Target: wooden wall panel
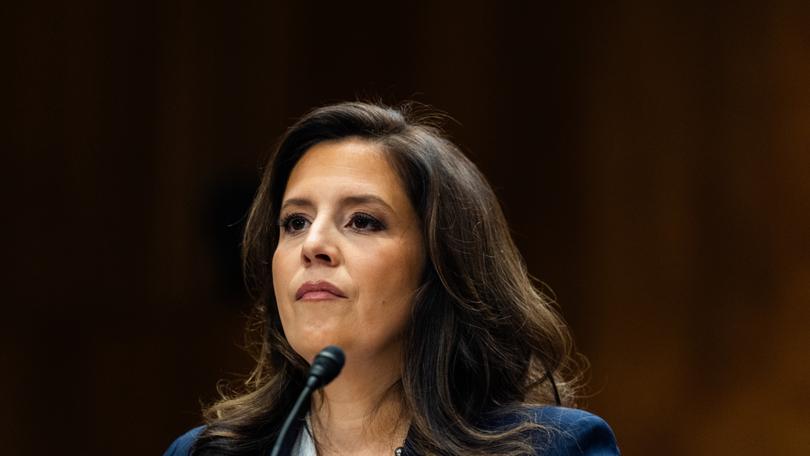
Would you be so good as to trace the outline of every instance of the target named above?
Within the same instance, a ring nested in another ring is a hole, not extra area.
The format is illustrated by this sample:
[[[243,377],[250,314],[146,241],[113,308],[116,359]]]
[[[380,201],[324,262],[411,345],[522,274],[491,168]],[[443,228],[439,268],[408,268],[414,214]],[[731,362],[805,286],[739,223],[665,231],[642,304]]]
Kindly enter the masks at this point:
[[[0,328],[0,358],[9,373],[0,378],[10,402],[0,413],[0,434],[8,453],[157,454],[181,431],[199,422],[199,402],[214,399],[216,380],[246,370],[251,362],[239,348],[247,299],[239,289],[236,250],[240,215],[258,179],[257,166],[286,126],[313,105],[365,96],[428,102],[454,116],[447,130],[483,169],[499,194],[531,272],[552,287],[591,365],[591,395],[582,403],[612,423],[625,454],[805,454],[810,448],[810,369],[807,357],[810,292],[810,53],[810,9],[802,2],[674,5],[626,0],[607,5],[576,2],[554,5],[477,2],[418,2],[399,6],[256,2],[210,4],[182,1],[120,5],[101,2],[16,4],[9,10],[8,101],[5,227],[8,267]]]

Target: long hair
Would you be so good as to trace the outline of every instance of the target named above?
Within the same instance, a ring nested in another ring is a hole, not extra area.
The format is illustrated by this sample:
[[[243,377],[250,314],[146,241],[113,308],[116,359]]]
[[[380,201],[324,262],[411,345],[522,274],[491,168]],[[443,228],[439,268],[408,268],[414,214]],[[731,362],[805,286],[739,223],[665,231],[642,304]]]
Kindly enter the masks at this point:
[[[375,103],[349,102],[314,109],[288,129],[264,170],[262,180],[249,213],[243,240],[243,263],[247,285],[256,300],[254,329],[259,338],[255,369],[238,390],[228,393],[205,411],[207,426],[196,442],[193,454],[256,455],[272,446],[287,412],[304,384],[308,363],[294,351],[285,338],[277,309],[272,281],[271,260],[279,240],[278,218],[284,190],[294,166],[307,150],[321,141],[358,138],[378,145],[400,178],[421,222],[428,261],[404,338],[400,395],[412,417],[408,441],[417,454],[463,455],[506,455],[533,454],[531,431],[543,428],[529,419],[506,419],[507,427],[487,425],[507,416],[526,414],[527,406],[558,403],[573,406],[576,368],[569,331],[555,309],[552,301],[535,286],[511,237],[496,195],[478,169],[434,124],[439,117],[420,105],[409,104],[394,108]]]

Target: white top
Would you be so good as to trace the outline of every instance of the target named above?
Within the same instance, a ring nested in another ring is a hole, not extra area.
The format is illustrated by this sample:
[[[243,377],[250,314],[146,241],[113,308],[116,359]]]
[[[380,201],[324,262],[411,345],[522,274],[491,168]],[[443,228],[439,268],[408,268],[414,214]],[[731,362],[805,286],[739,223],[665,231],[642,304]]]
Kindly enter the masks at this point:
[[[301,429],[291,450],[290,456],[317,456],[315,445],[311,434],[309,430],[311,427],[311,423],[309,414],[307,414],[305,424]],[[400,447],[395,450],[394,455],[399,456],[402,454],[404,448]]]
[[[317,456],[315,445],[309,430],[311,426],[309,414],[307,413],[305,425],[301,427],[299,434],[291,450],[290,456]]]

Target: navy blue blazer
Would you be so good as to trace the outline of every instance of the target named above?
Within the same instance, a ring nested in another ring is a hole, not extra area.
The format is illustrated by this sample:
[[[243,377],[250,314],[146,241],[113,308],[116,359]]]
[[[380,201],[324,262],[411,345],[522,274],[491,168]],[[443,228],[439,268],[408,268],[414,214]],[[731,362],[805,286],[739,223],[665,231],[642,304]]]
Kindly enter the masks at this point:
[[[551,435],[551,441],[538,446],[536,456],[604,456],[620,454],[613,432],[605,421],[599,417],[583,410],[550,406],[531,409],[535,422],[555,430]],[[189,431],[176,439],[166,451],[163,456],[187,456],[193,443],[205,426],[200,426]],[[408,442],[406,441],[406,454],[414,454],[408,451]]]

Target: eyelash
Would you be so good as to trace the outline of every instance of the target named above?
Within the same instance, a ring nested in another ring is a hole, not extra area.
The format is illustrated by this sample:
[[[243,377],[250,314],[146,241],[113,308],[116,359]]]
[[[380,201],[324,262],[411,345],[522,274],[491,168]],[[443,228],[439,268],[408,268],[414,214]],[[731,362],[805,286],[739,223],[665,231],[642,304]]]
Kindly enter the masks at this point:
[[[384,230],[385,228],[384,224],[376,218],[366,213],[359,212],[352,215],[348,224],[352,224],[360,220],[365,222],[372,227],[370,228],[351,228],[357,231],[370,231],[374,232]]]
[[[385,230],[385,225],[378,219],[368,214],[360,212],[352,214],[346,227],[358,232],[373,232]],[[302,213],[293,213],[283,217],[279,223],[280,228],[285,232],[289,234],[295,234],[303,229],[303,228],[297,230],[292,228],[291,224],[298,220],[302,220],[307,223],[310,223]],[[360,228],[352,226],[360,220],[370,226],[369,228]]]
[[[308,222],[308,221],[302,214],[298,213],[294,213],[287,215],[282,218],[279,223],[280,228],[286,233],[290,233],[294,232],[291,227],[291,224],[294,220],[299,219]]]

